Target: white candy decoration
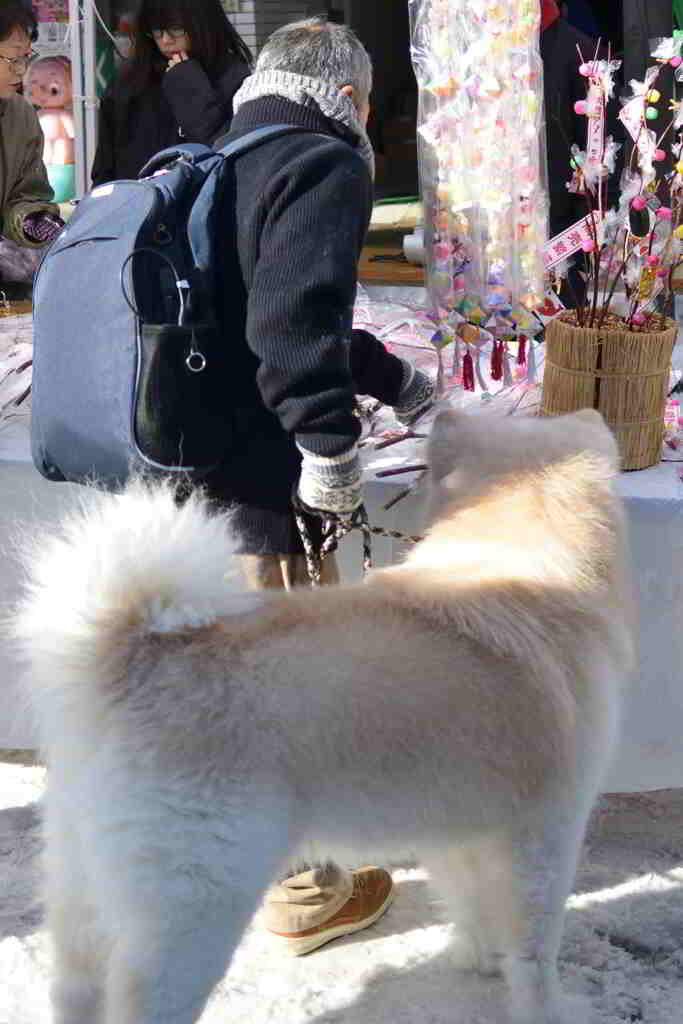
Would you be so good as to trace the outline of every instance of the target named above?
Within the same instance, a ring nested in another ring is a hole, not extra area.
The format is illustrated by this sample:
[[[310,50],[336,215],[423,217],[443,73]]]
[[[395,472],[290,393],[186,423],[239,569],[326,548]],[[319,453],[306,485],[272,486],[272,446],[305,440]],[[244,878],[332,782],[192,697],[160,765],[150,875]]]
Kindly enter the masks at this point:
[[[481,325],[494,313],[511,321],[518,330],[529,329],[528,312],[543,302],[544,247],[547,237],[547,201],[542,139],[543,122],[542,67],[539,50],[540,3],[533,0],[410,0],[414,65],[420,89],[419,139],[421,176],[426,219],[425,230],[429,294],[446,342],[452,339],[455,311],[470,324]]]

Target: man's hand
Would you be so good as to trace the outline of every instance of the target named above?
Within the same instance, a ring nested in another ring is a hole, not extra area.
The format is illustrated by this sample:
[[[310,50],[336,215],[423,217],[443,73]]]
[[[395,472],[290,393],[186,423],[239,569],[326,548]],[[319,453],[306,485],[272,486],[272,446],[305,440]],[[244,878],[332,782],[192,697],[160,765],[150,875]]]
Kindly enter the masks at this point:
[[[356,446],[338,457],[327,457],[315,455],[298,445],[303,456],[302,467],[297,493],[301,502],[311,510],[340,518],[349,518],[362,503],[362,474]]]
[[[433,407],[436,396],[436,386],[434,381],[421,371],[416,369],[406,360],[402,360],[403,366],[403,380],[397,401],[393,408],[397,419],[406,427],[413,425],[416,421]]]

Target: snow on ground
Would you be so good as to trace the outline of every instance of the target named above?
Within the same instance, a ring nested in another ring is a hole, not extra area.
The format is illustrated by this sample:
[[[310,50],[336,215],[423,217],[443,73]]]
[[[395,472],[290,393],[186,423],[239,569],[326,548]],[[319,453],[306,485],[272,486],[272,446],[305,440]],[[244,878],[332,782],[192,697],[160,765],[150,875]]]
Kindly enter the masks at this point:
[[[286,959],[255,921],[202,1018],[202,1024],[379,1024],[500,1024],[506,1021],[502,982],[484,980],[453,968],[458,952],[457,935],[445,920],[443,908],[420,867],[402,866],[393,870],[398,892],[393,908],[370,930],[337,941],[304,959]],[[569,909],[560,966],[567,991],[589,997],[593,1017],[577,1010],[576,1024],[620,1024],[637,1020],[650,1024],[678,1024],[683,1018],[683,789],[654,793],[603,797],[594,815]],[[21,756],[0,752],[0,1024],[49,1024],[50,953],[39,906],[37,858],[40,850],[38,803],[44,783],[44,771]]]

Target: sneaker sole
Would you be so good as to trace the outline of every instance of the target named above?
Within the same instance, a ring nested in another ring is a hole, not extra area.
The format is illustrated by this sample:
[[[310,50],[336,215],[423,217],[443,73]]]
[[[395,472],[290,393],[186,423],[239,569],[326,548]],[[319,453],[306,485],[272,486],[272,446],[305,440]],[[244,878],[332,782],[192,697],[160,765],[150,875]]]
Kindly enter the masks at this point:
[[[385,912],[394,900],[395,894],[395,887],[393,884],[384,902],[372,916],[354,924],[340,925],[315,935],[298,938],[288,938],[280,937],[283,950],[291,956],[300,956],[305,955],[321,947],[334,939],[360,931],[374,924]]]

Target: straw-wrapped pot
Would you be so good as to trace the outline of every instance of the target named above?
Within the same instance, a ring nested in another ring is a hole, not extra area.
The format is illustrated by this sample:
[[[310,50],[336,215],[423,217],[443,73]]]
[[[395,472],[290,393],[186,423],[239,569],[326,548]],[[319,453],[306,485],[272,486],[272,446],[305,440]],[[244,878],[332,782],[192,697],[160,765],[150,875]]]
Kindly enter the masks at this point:
[[[623,469],[634,470],[648,467],[660,461],[664,429],[664,415],[670,377],[671,360],[678,329],[674,321],[666,318],[664,330],[647,333],[609,328],[582,328],[557,317],[547,325],[545,336],[545,364],[541,405],[541,415],[558,415],[590,407],[599,410],[615,435],[620,449]],[[655,323],[662,324],[658,316]]]

